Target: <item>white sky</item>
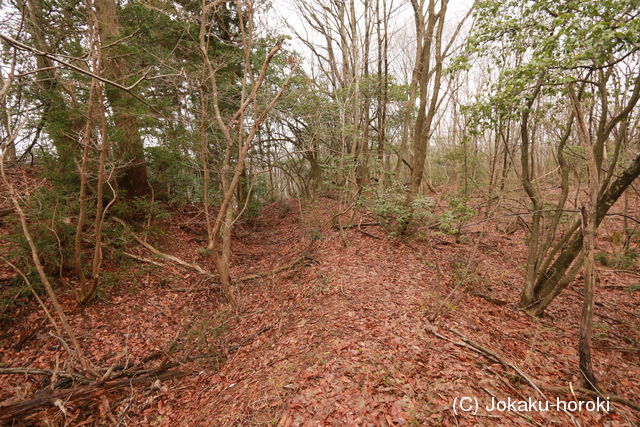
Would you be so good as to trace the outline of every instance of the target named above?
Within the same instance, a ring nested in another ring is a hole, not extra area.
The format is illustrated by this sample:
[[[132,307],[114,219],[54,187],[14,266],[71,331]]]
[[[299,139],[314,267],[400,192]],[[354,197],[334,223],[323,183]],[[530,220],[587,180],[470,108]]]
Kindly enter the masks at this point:
[[[391,41],[389,45],[390,64],[392,73],[401,80],[408,79],[413,61],[415,52],[413,11],[410,0],[386,0],[397,10],[392,17],[390,24]],[[269,29],[281,34],[290,35],[293,39],[288,42],[289,46],[302,54],[306,62],[303,66],[308,72],[311,67],[312,55],[309,49],[297,39],[289,27],[290,26],[302,36],[319,44],[324,43],[300,15],[295,5],[302,1],[308,4],[315,2],[326,2],[327,0],[272,0],[272,7],[265,18],[265,26]],[[473,4],[473,0],[449,0],[447,15],[447,25],[453,29],[465,15]],[[374,38],[371,45],[372,58],[375,58],[376,42]],[[360,2],[360,13],[364,10]],[[375,4],[374,0],[369,2]]]

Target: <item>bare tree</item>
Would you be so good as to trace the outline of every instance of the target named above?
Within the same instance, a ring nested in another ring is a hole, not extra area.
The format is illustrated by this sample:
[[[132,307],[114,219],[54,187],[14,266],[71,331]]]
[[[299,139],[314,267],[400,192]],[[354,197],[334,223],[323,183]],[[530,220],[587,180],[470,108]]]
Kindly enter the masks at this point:
[[[414,126],[413,145],[413,154],[407,196],[408,201],[419,193],[425,174],[427,175],[426,185],[433,191],[426,165],[431,136],[434,130],[434,120],[442,107],[445,94],[443,90],[444,76],[443,72],[445,61],[452,53],[455,47],[455,43],[462,30],[470,11],[458,23],[446,41],[445,27],[448,4],[448,0],[429,0],[425,5],[425,0],[411,0],[416,31],[416,60],[413,74],[415,89],[418,94],[418,108]],[[405,129],[403,133],[403,141],[408,137],[409,132]],[[406,115],[404,125],[409,126],[409,121]],[[407,108],[406,114],[410,114],[411,108]],[[412,91],[408,102],[412,102]]]
[[[628,124],[627,120],[634,110],[640,98],[640,75],[627,76],[628,88],[627,94],[620,94],[616,106],[612,109],[610,92],[606,89],[614,73],[613,68],[603,70],[597,71],[597,80],[592,85],[594,94],[599,100],[599,108],[590,108],[589,133],[593,134],[592,150],[596,164],[600,170],[605,169],[607,174],[601,175],[598,185],[596,216],[592,223],[597,228],[613,205],[640,173],[640,155],[633,158],[629,166],[616,176],[612,172],[620,166],[620,158],[616,155],[609,158],[609,164],[605,166],[604,161],[605,148],[612,135],[618,135],[613,141],[614,146],[622,144],[624,132],[613,133],[614,129]],[[584,263],[583,251],[584,235],[581,226],[583,222],[581,217],[571,224],[561,239],[557,241],[550,235],[550,242],[544,245],[537,264],[528,266],[528,278],[520,303],[531,314],[542,315],[549,303],[563,290],[569,285]],[[539,202],[537,209],[533,206],[534,211],[541,210]],[[614,153],[621,149],[614,147]]]
[[[207,154],[207,125],[210,103],[215,122],[225,141],[225,152],[220,171],[220,188],[223,195],[216,218],[211,218],[208,213],[210,202],[206,188],[203,194],[207,225],[208,243],[207,248],[220,277],[222,288],[230,304],[236,308],[237,302],[233,292],[229,266],[231,254],[231,233],[235,222],[233,204],[237,189],[244,170],[244,162],[254,141],[259,128],[284,91],[297,67],[297,63],[293,65],[292,71],[276,94],[264,105],[258,105],[258,94],[265,81],[270,64],[277,52],[282,48],[282,38],[271,48],[261,66],[257,76],[254,76],[251,66],[251,56],[254,45],[254,2],[250,0],[235,0],[235,7],[239,17],[240,41],[244,64],[241,95],[238,109],[228,117],[223,115],[218,77],[221,64],[215,63],[209,54],[210,26],[215,24],[211,20],[225,3],[220,0],[209,2],[203,0],[200,19],[199,46],[204,65],[205,80],[210,100],[205,99],[205,91],[201,90],[200,154],[205,180],[209,177]],[[237,149],[235,167],[232,164],[232,152]]]
[[[591,341],[593,325],[594,297],[596,282],[596,277],[594,253],[596,243],[597,223],[597,207],[600,176],[600,169],[597,158],[589,133],[583,106],[576,94],[572,84],[566,85],[576,119],[578,138],[587,155],[588,177],[587,200],[582,209],[582,227],[584,238],[583,252],[584,256],[584,296],[579,339],[579,348],[580,368],[585,378],[585,386],[592,389],[597,390],[597,381],[593,369],[591,359]]]

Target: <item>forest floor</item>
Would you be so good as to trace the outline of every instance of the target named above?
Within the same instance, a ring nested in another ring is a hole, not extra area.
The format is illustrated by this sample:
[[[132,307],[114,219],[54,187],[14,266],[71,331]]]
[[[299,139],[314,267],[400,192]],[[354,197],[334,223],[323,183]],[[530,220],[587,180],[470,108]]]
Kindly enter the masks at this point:
[[[74,404],[73,398],[61,403],[67,413],[53,407],[28,419],[25,423],[80,425],[103,424],[140,425],[543,425],[634,425],[640,421],[639,413],[612,401],[609,412],[567,411],[502,412],[485,410],[493,399],[574,400],[569,388],[581,386],[576,347],[581,305],[580,278],[550,306],[544,318],[534,320],[516,307],[524,276],[525,249],[522,230],[512,234],[498,233],[494,224],[484,223],[470,227],[459,238],[432,232],[404,243],[375,225],[336,230],[332,217],[341,209],[335,199],[321,198],[307,205],[295,199],[266,205],[257,218],[238,224],[233,241],[233,276],[238,277],[271,271],[300,259],[291,269],[235,284],[240,307],[236,312],[226,304],[213,281],[167,260],[155,258],[140,245],[129,250],[136,256],[154,260],[158,265],[128,258],[105,264],[105,285],[100,300],[84,308],[76,305],[72,283],[58,284],[62,304],[93,365],[105,367],[121,365],[151,368],[170,363],[186,376],[118,390],[87,404]],[[636,402],[640,401],[640,312],[639,269],[623,273],[601,267],[595,321],[593,361],[595,370],[605,390]],[[0,367],[24,367],[69,370],[65,350],[35,303],[20,304],[0,325]],[[163,236],[152,241],[158,250],[207,267],[202,219],[195,210],[177,210],[159,225]],[[48,386],[48,377],[25,375],[0,375],[0,405],[27,398]],[[452,410],[455,399],[474,397],[480,405],[475,415]],[[506,366],[474,351],[474,345],[502,360]],[[375,222],[364,214],[354,222]],[[13,274],[2,265],[0,277]],[[524,377],[540,387],[537,392]],[[6,235],[6,223],[0,229]]]

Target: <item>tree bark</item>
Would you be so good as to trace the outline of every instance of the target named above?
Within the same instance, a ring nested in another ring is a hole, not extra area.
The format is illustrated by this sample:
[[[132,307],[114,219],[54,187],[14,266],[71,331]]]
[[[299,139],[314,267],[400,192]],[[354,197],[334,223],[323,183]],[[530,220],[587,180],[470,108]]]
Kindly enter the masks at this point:
[[[599,165],[602,161],[602,157],[598,155],[599,148],[596,144],[592,144],[589,134],[582,105],[575,93],[572,85],[568,85],[568,92],[575,114],[579,139],[587,154],[588,172],[588,195],[586,203],[582,209],[582,227],[584,239],[584,296],[580,327],[579,342],[578,348],[580,369],[585,379],[584,384],[587,389],[597,390],[597,381],[593,369],[591,355],[591,350],[595,289],[597,277],[596,277],[594,253],[596,241],[597,226],[596,222],[597,216],[597,203],[600,171]]]
[[[420,62],[418,75],[419,105],[415,126],[415,132],[413,144],[413,164],[409,184],[408,200],[412,199],[419,192],[425,170],[427,154],[432,125],[436,112],[436,108],[440,93],[441,78],[443,65],[443,60],[441,47],[445,15],[447,6],[447,0],[442,0],[438,12],[435,11],[435,0],[429,0],[426,27],[423,40],[417,40],[424,45],[420,50],[421,56],[415,60]],[[416,9],[416,3],[412,2],[414,6],[414,15],[422,14],[421,10]],[[429,100],[429,81],[434,81],[431,90],[431,96]],[[432,70],[431,66],[432,54],[434,57],[435,63]]]
[[[584,237],[582,231],[577,231],[576,235],[571,239],[567,246],[547,269],[539,274],[534,287],[534,301],[524,307],[526,311],[535,316],[541,316],[548,305],[560,292],[566,288],[576,274],[581,262],[579,256],[583,247],[583,241]],[[601,223],[611,207],[640,174],[640,154],[638,154],[632,162],[598,199],[597,205],[596,228]]]
[[[131,199],[150,195],[151,189],[148,180],[143,143],[139,133],[139,124],[138,119],[132,111],[137,101],[130,94],[109,85],[106,89],[107,97],[113,111],[113,118],[118,132],[116,138],[119,160],[125,163],[122,173],[118,180],[119,187],[126,192],[125,197]],[[103,43],[115,40],[122,35],[118,18],[116,1],[112,0],[95,0],[96,8],[101,38]],[[113,47],[104,51],[105,77],[113,81],[122,82],[129,73],[127,65],[122,57],[118,57]]]
[[[84,124],[84,117],[76,111],[77,103],[73,92],[55,70],[53,62],[47,57],[39,55],[34,58],[38,69],[36,84],[39,96],[43,102],[42,118],[45,131],[49,136],[58,156],[56,167],[57,171],[66,172],[75,168],[74,160],[79,151],[77,143]],[[25,4],[21,1],[17,3],[27,23],[27,28],[35,45],[40,51],[47,52],[53,51],[46,41],[44,30],[48,26],[43,16],[46,6],[42,0],[29,0]]]

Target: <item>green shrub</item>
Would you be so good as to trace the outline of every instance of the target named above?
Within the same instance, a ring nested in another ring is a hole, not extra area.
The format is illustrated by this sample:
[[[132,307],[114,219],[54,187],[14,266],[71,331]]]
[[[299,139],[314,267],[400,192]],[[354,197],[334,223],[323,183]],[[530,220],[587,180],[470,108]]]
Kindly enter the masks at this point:
[[[166,204],[160,201],[150,201],[143,198],[136,198],[132,200],[118,200],[110,209],[112,214],[118,217],[129,218],[135,218],[140,221],[152,221],[169,219],[170,215],[165,208]]]
[[[600,251],[594,255],[595,260],[598,262],[602,265],[607,267],[611,267],[613,263],[612,262],[610,258],[606,252]]]
[[[311,231],[311,240],[315,241],[318,240],[322,240],[324,237],[322,233],[319,229],[315,228]]]
[[[49,276],[63,276],[72,271],[72,265],[74,250],[75,228],[78,204],[77,197],[68,196],[60,189],[48,187],[42,187],[22,199],[21,206],[27,218],[29,231],[38,252],[45,273]],[[24,235],[21,224],[16,216],[11,216],[6,219],[9,231],[4,238],[9,244],[9,250],[3,256],[12,261],[27,277],[37,292],[41,292],[43,287],[33,263],[31,249]],[[16,277],[0,287],[0,320],[9,317],[14,308],[26,302],[32,295],[28,287],[20,277]],[[51,281],[54,286],[57,282]]]
[[[407,203],[406,197],[406,188],[402,185],[396,183],[386,188],[380,193],[376,194],[372,202],[371,209],[376,216],[379,222],[392,234],[411,234],[412,230],[408,230],[407,227],[417,224],[433,216],[432,209],[434,205],[433,200],[427,197],[419,195],[414,198],[410,203]]]
[[[467,197],[455,197],[449,200],[449,209],[445,210],[439,217],[439,230],[448,234],[459,234],[462,225],[476,214],[476,210],[469,206]]]
[[[632,268],[635,264],[636,260],[640,257],[640,251],[629,249],[622,252],[614,255],[610,255],[605,252],[601,251],[595,254],[594,258],[598,262],[603,265],[607,267],[626,270]]]
[[[77,219],[78,202],[77,196],[71,197],[56,189],[44,187],[31,194],[29,198],[24,200],[22,207],[28,220],[28,225],[31,236],[40,256],[40,260],[46,273],[50,275],[63,275],[71,269],[74,251],[75,227]],[[8,254],[11,259],[17,260],[18,265],[30,279],[33,275],[34,283],[39,282],[37,278],[31,257],[31,251],[22,229],[20,222],[14,216],[10,223],[10,232],[6,239],[11,243],[11,249]]]
[[[154,195],[156,200],[168,201],[170,203],[182,204],[192,202],[200,202],[202,197],[202,183],[201,178],[196,172],[199,167],[196,160],[187,155],[183,154],[180,150],[162,146],[146,147],[145,154],[148,163],[149,181],[154,191]]]
[[[12,309],[22,305],[26,300],[32,296],[31,292],[28,287],[20,277],[16,276],[7,283],[3,284],[0,288],[0,322],[12,319]],[[42,289],[41,283],[30,279],[37,292],[41,293]]]
[[[245,218],[250,219],[256,218],[259,214],[262,207],[270,201],[268,183],[263,179],[259,178],[252,186],[246,208],[243,215]]]

